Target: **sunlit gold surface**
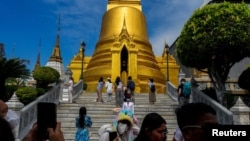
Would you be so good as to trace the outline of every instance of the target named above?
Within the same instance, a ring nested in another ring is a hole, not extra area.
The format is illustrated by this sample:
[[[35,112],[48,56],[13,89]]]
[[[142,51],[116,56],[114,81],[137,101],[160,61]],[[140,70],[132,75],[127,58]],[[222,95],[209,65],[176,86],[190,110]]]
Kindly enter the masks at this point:
[[[163,46],[163,55],[156,58],[153,53],[151,45],[148,39],[148,37],[145,18],[141,10],[140,0],[130,0],[130,4],[125,0],[121,0],[121,4],[119,6],[119,1],[114,0],[110,0],[106,12],[103,17],[100,35],[93,56],[84,58],[84,80],[87,85],[87,91],[91,92],[96,91],[97,83],[100,77],[104,77],[105,82],[107,77],[110,77],[113,83],[118,75],[126,85],[128,76],[132,76],[132,79],[135,81],[136,85],[135,93],[149,93],[148,82],[149,78],[153,78],[155,81],[157,93],[165,93],[166,87],[166,54]],[[73,73],[74,80],[79,80],[81,72],[81,53],[79,52],[72,60],[69,67]],[[179,68],[174,59],[169,56],[170,81],[177,85]],[[127,60],[123,64],[127,67],[122,67],[122,60]],[[122,55],[127,54],[127,59]],[[133,7],[130,7],[132,3]]]

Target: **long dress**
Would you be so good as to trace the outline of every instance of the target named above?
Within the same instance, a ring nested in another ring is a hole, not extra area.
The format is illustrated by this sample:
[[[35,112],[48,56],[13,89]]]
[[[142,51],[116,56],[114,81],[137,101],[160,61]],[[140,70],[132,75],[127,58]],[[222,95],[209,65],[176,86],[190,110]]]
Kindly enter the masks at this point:
[[[151,82],[148,83],[149,87],[149,100],[150,104],[154,104],[156,101],[156,95],[154,91],[153,93],[150,89],[152,86],[153,85],[155,84]]]
[[[116,87],[116,106],[118,107],[122,107],[123,101],[124,95],[123,97],[123,92],[122,87],[123,85],[121,81],[120,81],[118,85],[115,83]]]
[[[80,120],[79,122],[79,117],[76,117],[75,120],[75,124],[77,128],[77,130],[75,136],[75,141],[89,141],[89,137],[90,135],[88,127],[89,129],[92,125],[92,121],[90,116],[85,115],[85,125],[82,129],[79,124]]]

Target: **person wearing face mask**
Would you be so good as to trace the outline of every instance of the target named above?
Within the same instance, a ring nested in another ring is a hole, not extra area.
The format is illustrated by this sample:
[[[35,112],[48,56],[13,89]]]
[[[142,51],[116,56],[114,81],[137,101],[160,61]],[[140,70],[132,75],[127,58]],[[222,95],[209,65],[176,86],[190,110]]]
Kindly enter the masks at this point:
[[[116,120],[114,122],[112,127],[104,127],[106,128],[104,132],[100,135],[100,137],[99,141],[133,141],[134,139],[134,135],[137,135],[139,132],[139,128],[136,126],[134,126],[133,119],[133,114],[131,111],[127,110],[121,110],[118,115]]]

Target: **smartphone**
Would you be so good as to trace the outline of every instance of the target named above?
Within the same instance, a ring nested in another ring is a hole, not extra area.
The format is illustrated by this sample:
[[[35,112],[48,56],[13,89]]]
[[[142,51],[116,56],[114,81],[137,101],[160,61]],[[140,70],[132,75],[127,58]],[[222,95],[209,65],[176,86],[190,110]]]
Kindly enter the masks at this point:
[[[56,105],[55,103],[47,102],[39,102],[37,105],[37,138],[43,140],[49,139],[49,133],[47,132],[47,128],[53,128],[55,131],[57,121],[56,112]]]
[[[113,131],[115,132],[109,132],[109,141],[114,141],[112,140],[116,139],[117,135],[117,132]]]

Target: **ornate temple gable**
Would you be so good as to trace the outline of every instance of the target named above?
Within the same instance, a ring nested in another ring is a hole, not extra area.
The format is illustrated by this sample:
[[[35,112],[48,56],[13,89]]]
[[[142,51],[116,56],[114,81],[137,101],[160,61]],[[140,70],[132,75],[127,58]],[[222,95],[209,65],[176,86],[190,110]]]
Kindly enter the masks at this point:
[[[121,47],[124,43],[128,46],[126,47],[132,48],[136,47],[135,46],[133,38],[133,35],[129,35],[128,30],[127,32],[126,21],[124,17],[124,19],[122,29],[120,34],[119,35],[119,36],[114,35],[114,40],[113,47],[117,48]]]
[[[109,0],[108,3],[107,7],[107,11],[113,8],[120,6],[128,6],[133,7],[141,11],[142,10],[141,5],[141,0]]]
[[[62,58],[60,52],[60,18],[59,16],[58,28],[56,40],[56,42],[52,52],[52,56],[51,54],[49,61],[54,62],[52,61],[57,62],[63,63],[62,62]]]
[[[78,61],[82,61],[82,48],[80,47],[78,54],[75,56],[74,56],[73,60]]]

